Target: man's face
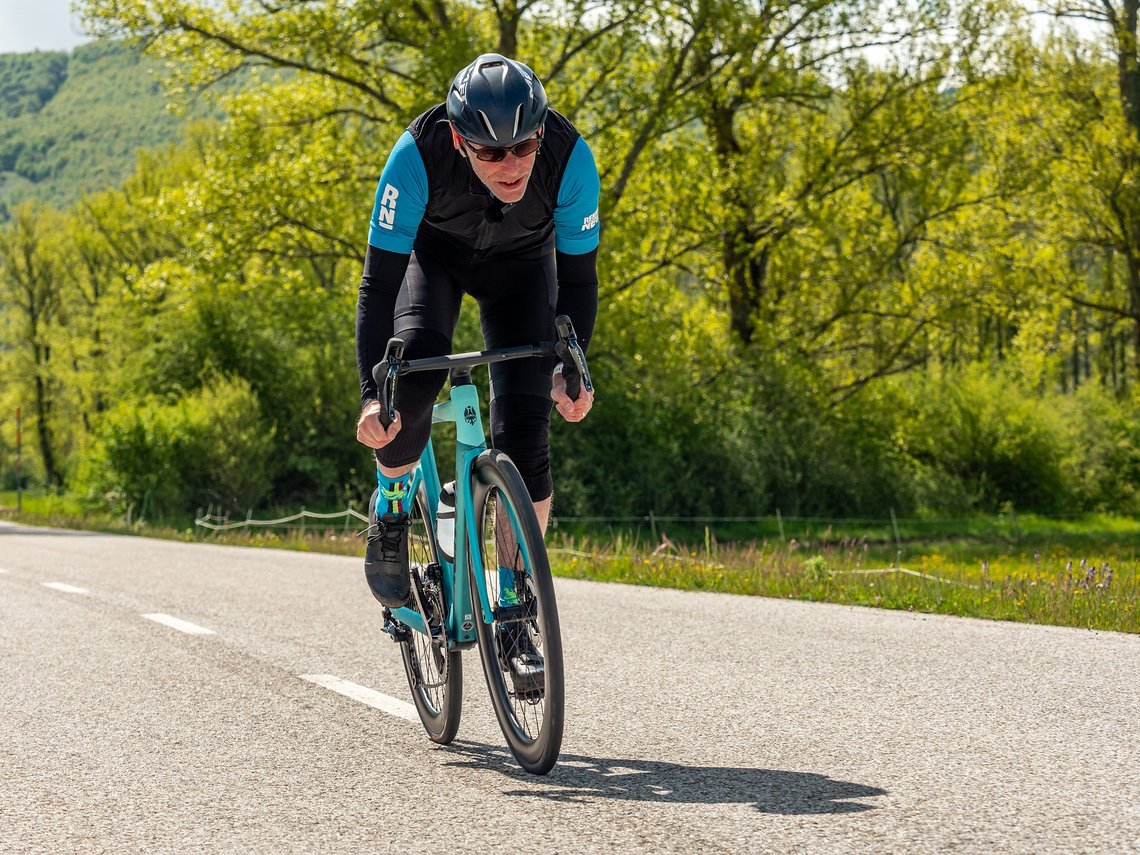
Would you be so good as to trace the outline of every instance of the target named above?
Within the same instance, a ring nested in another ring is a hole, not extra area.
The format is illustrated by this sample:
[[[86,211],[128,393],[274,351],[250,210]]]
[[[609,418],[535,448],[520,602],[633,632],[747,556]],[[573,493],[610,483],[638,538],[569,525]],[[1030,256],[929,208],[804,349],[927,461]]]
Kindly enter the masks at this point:
[[[537,151],[520,158],[510,151],[501,162],[481,161],[474,154],[484,148],[460,138],[453,128],[452,132],[453,144],[460,153],[467,158],[475,174],[492,193],[497,198],[505,203],[515,203],[522,199],[535,163]]]

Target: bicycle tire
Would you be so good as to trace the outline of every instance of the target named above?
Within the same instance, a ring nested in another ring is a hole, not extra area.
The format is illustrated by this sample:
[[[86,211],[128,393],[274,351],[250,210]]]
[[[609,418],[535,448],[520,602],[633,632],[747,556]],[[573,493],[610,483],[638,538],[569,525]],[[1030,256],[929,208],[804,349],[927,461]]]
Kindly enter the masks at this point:
[[[448,744],[454,739],[460,723],[462,702],[462,658],[459,650],[446,650],[445,643],[438,643],[421,632],[408,628],[409,638],[400,644],[402,656],[414,706],[430,739],[439,744]],[[426,489],[421,484],[410,512],[411,524],[409,531],[409,561],[413,575],[413,585],[419,584],[422,596],[436,600],[430,593],[439,581],[427,577],[440,573],[439,552],[428,509]],[[439,595],[437,609],[445,616],[443,599]]]
[[[476,623],[480,657],[496,717],[512,754],[524,769],[538,775],[549,773],[557,761],[561,746],[565,714],[564,670],[559,623],[552,576],[542,534],[529,494],[515,465],[503,452],[493,449],[481,454],[474,464],[472,485],[479,543],[472,546],[479,549],[485,573],[489,598],[493,606],[499,602],[498,566],[501,557],[523,566],[522,589],[517,572],[515,590],[520,593],[520,605],[514,612],[532,615],[524,621],[502,626],[522,627],[544,660],[543,691],[521,692],[507,673],[506,659],[501,648],[499,620],[489,625],[479,618]],[[512,509],[526,547],[525,554],[515,546],[512,556],[500,556],[498,539],[492,534],[494,510],[500,499]],[[474,566],[469,564],[474,614],[481,615]]]

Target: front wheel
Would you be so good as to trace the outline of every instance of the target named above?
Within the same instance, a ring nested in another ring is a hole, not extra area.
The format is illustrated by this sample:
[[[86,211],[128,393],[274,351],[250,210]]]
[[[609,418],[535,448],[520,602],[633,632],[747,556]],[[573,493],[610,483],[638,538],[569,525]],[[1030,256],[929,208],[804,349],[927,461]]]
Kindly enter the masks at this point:
[[[413,585],[426,611],[425,624],[435,630],[430,636],[408,628],[408,638],[400,646],[414,705],[431,740],[440,744],[448,744],[455,738],[460,722],[462,698],[462,672],[460,651],[448,651],[442,628],[446,615],[437,543],[431,527],[425,487],[421,484],[411,509],[411,524],[408,534],[409,560]],[[417,600],[413,597],[411,605],[415,608]]]
[[[477,580],[471,565],[473,603],[481,661],[497,718],[511,751],[523,768],[538,775],[548,773],[557,761],[562,741],[565,703],[562,648],[553,582],[542,532],[525,484],[513,462],[502,451],[488,450],[475,461],[472,482],[475,520],[480,537],[477,545],[494,623],[483,622]]]

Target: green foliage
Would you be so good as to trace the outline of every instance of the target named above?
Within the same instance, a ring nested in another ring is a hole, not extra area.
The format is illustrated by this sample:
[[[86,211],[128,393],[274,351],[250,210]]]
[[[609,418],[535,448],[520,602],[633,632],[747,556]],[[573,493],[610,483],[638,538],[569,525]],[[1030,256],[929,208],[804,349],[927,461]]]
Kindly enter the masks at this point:
[[[3,210],[23,198],[36,198],[62,208],[78,200],[81,194],[121,184],[133,170],[138,149],[176,142],[183,120],[168,111],[158,78],[159,64],[143,58],[140,50],[120,42],[95,42],[78,47],[71,53],[0,54],[0,109],[6,117],[0,130],[0,176],[9,175],[0,187],[0,222],[4,221]],[[208,107],[198,104],[193,115],[209,115]]]
[[[1140,409],[1135,398],[1120,400],[1099,384],[1087,384],[1074,395],[1057,397],[1051,402],[1062,425],[1067,485],[1078,507],[1089,510],[1140,513]]]
[[[11,120],[23,114],[37,112],[57,93],[67,76],[68,57],[64,52],[36,52],[28,54],[0,54],[0,114]],[[6,170],[11,168],[0,162],[0,169]]]
[[[154,398],[117,406],[105,414],[96,428],[94,444],[78,476],[77,490],[95,498],[104,497],[158,514],[183,511],[197,504],[220,503],[230,507],[248,507],[265,499],[270,483],[270,465],[273,449],[273,429],[266,424],[257,395],[246,381],[221,378],[171,404]]]
[[[1112,63],[1063,41],[1035,46],[1018,22],[1015,3],[972,4],[956,21],[940,2],[893,8],[861,2],[659,4],[573,0],[537,5],[437,2],[408,13],[406,2],[209,4],[195,0],[87,0],[82,4],[97,31],[137,41],[95,43],[64,58],[34,57],[0,79],[18,113],[0,135],[4,193],[50,192],[50,179],[78,189],[117,185],[134,148],[185,131],[181,147],[152,149],[122,186],[87,196],[42,233],[59,308],[38,341],[11,300],[0,307],[1,400],[50,402],[41,421],[59,458],[58,478],[81,470],[84,490],[121,490],[173,510],[208,501],[241,504],[254,488],[212,485],[180,468],[174,448],[202,431],[191,413],[225,376],[269,450],[265,500],[292,505],[363,498],[370,482],[370,454],[352,441],[357,398],[352,336],[355,300],[374,185],[392,144],[413,116],[439,100],[452,74],[476,52],[496,46],[529,60],[589,141],[602,170],[601,312],[590,355],[600,397],[586,422],[553,427],[556,511],[565,516],[689,516],[937,514],[1014,507],[1048,512],[1136,506],[1140,467],[1131,454],[1140,416],[1128,284],[1134,151],[1125,143]],[[876,63],[850,46],[904,31],[891,58]],[[168,99],[195,116],[225,115],[224,121],[194,125],[154,111]],[[464,309],[457,347],[480,345],[471,305]],[[116,477],[96,477],[114,447]],[[961,37],[953,44],[938,33],[952,23]]]
[[[1047,402],[1023,392],[1013,377],[973,369],[942,381],[933,378],[911,388],[908,410],[912,417],[898,427],[898,439],[921,471],[929,472],[935,494],[926,493],[923,504],[953,512],[972,510],[995,511],[1006,503],[1041,512],[1059,512],[1071,506],[1063,460],[1063,437],[1060,423]]]

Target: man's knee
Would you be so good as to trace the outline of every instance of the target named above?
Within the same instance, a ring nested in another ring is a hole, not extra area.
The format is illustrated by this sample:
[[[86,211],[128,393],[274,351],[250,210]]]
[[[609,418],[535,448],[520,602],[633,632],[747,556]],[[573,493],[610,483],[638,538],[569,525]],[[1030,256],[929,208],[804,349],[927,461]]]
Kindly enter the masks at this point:
[[[532,501],[538,502],[550,497],[552,493],[552,481],[549,450],[549,422],[552,403],[550,399],[531,395],[505,395],[492,400],[491,415],[492,443],[509,456],[519,470]]]
[[[403,375],[399,378],[396,405],[402,424],[400,432],[391,443],[378,451],[376,456],[379,463],[388,468],[397,468],[417,461],[430,436],[432,407],[447,376],[447,371],[431,371]],[[404,359],[416,359],[438,356],[450,353],[451,343],[446,337],[434,331],[423,329],[402,330],[398,335],[405,343]]]

